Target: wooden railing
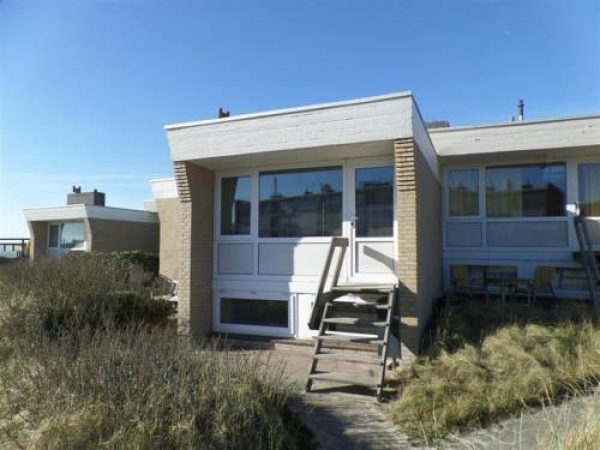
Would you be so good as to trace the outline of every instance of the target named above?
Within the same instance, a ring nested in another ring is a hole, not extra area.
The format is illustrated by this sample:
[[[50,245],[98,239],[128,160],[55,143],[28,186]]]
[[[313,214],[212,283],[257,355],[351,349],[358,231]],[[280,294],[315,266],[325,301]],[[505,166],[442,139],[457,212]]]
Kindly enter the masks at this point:
[[[15,259],[29,257],[29,252],[30,238],[0,238],[0,258]]]

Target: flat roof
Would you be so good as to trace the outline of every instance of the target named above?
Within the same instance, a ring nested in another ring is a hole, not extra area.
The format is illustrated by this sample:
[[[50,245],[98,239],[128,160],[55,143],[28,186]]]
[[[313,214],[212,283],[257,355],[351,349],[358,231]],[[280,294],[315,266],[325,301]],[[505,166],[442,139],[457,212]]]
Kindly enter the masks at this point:
[[[23,210],[26,220],[29,222],[44,221],[65,221],[70,220],[93,219],[133,222],[156,223],[157,219],[156,213],[144,210],[122,208],[80,204],[68,205],[50,207],[32,208],[27,208]]]
[[[484,125],[429,129],[428,132],[439,156],[461,156],[492,153],[511,152],[524,152],[528,151],[584,148],[589,149],[597,146],[600,152],[600,115],[582,116],[540,120],[531,120]]]

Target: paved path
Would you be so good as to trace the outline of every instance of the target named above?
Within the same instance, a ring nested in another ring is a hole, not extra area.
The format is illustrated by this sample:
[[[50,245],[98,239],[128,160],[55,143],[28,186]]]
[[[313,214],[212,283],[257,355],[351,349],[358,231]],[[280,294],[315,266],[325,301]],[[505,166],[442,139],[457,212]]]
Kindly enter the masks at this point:
[[[372,395],[359,389],[320,382],[312,392],[299,394],[290,405],[313,434],[320,450],[331,450],[372,449],[376,450],[425,448],[411,446],[402,430],[391,422],[388,411],[389,405],[384,403],[378,403]],[[581,413],[582,400],[572,400],[562,405],[541,409],[509,419],[485,429],[449,439],[442,443],[437,443],[436,448],[497,450],[522,449],[538,449],[549,436],[550,429],[569,428]],[[255,351],[260,357],[277,366],[284,365],[286,376],[298,391],[302,393],[310,361],[310,349],[287,349],[264,350]],[[364,370],[356,367],[357,374]]]

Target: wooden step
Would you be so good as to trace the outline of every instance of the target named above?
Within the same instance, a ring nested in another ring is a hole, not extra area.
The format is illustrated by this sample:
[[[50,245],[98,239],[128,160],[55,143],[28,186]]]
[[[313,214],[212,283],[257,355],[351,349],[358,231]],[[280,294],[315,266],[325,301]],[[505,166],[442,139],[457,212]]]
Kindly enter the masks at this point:
[[[348,325],[367,326],[380,327],[385,327],[386,323],[385,321],[373,321],[366,319],[362,318],[340,317],[334,317],[323,319],[323,322],[333,324]]]
[[[316,336],[312,339],[335,343],[338,342],[351,342],[364,344],[381,345],[384,343],[383,339],[376,338],[363,336],[351,335],[334,335],[330,335]]]
[[[386,294],[390,292],[395,289],[395,286],[390,284],[348,284],[344,285],[339,285],[331,288],[332,292],[345,293],[370,294]]]
[[[374,308],[381,310],[386,310],[390,307],[387,303],[383,303],[375,301],[365,301],[359,300],[361,301],[351,300],[335,300],[330,304],[333,306],[350,305],[355,307],[359,307]]]
[[[366,364],[373,365],[381,365],[382,363],[379,357],[372,354],[343,353],[320,353],[313,356],[316,359],[320,361],[347,362]]]
[[[340,372],[320,372],[318,373],[314,373],[309,375],[309,379],[314,381],[315,380],[328,381],[340,383],[345,384],[362,386],[376,388],[379,384],[375,378],[358,377],[354,374],[347,374]]]

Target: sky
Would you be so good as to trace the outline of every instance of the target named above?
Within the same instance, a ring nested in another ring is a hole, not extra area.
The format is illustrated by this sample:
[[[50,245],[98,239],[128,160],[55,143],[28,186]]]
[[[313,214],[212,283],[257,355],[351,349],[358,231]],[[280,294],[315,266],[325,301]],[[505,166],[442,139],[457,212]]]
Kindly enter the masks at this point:
[[[152,196],[148,180],[173,176],[163,125],[215,117],[219,106],[237,114],[412,90],[425,120],[449,120],[452,125],[482,124],[506,121],[515,114],[518,98],[525,99],[527,120],[600,113],[600,0],[467,0],[410,1],[294,0],[180,1],[126,0],[102,1],[84,0],[58,1],[0,0],[0,237],[29,236],[22,208],[64,205],[73,184],[106,192],[108,206],[139,208]]]

